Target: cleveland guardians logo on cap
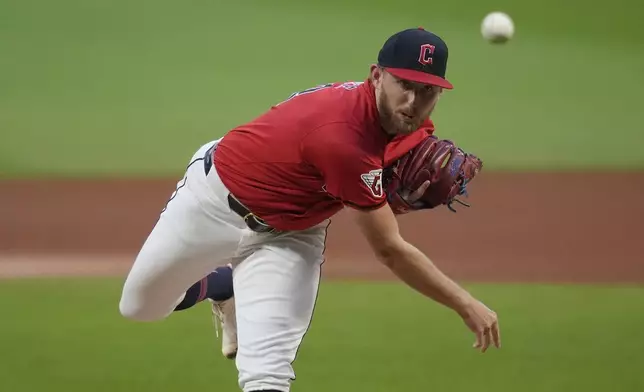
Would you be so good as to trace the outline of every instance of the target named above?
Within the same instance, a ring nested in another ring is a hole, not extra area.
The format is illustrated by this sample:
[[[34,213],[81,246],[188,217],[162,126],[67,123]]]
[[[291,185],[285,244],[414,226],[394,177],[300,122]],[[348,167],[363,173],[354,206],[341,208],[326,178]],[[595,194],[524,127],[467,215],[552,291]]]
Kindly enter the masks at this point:
[[[378,56],[378,64],[390,73],[398,78],[420,83],[434,85],[452,90],[453,86],[445,77],[447,68],[448,48],[445,42],[435,34],[421,28],[414,28],[401,31],[388,38],[381,49]]]
[[[418,61],[423,65],[431,65],[433,61],[432,56],[434,52],[435,48],[435,46],[430,44],[422,44],[420,50],[420,54],[419,59]]]

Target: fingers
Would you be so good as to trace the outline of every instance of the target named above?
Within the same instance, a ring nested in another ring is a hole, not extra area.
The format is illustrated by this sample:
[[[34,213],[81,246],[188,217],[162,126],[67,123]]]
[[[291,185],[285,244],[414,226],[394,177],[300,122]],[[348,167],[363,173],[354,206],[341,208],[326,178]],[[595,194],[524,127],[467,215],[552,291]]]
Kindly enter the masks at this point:
[[[476,331],[476,340],[472,348],[479,349],[482,347],[483,337],[483,330],[480,329]]]
[[[500,348],[501,344],[500,329],[497,320],[492,326],[492,337],[494,344],[497,348]]]
[[[500,336],[500,332],[497,320],[495,320],[488,325],[479,328],[476,332],[476,341],[473,346],[473,348],[478,349],[484,354],[493,343],[496,348],[500,348],[501,343]]]
[[[411,203],[412,203],[418,200],[422,197],[429,186],[430,186],[431,182],[427,179],[420,187],[410,194],[409,199]]]
[[[484,353],[486,352],[489,347],[491,338],[491,330],[490,328],[486,328],[483,333],[483,343],[481,348],[481,352]]]
[[[476,340],[472,347],[485,353],[492,344],[499,349],[501,345],[500,331],[497,314],[479,302],[474,302],[474,306],[470,308],[470,312],[465,317],[465,322],[469,329],[475,334]]]

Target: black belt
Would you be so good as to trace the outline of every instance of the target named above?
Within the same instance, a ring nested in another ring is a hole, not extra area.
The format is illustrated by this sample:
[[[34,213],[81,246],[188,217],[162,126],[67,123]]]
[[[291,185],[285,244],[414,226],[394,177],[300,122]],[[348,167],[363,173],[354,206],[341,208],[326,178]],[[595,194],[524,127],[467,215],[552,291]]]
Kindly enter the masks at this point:
[[[269,233],[277,231],[272,227],[270,226],[244,206],[232,193],[229,193],[227,197],[228,203],[230,208],[245,221],[246,224],[252,231],[260,233]],[[217,142],[212,147],[207,150],[204,156],[204,166],[205,174],[208,175],[213,165],[213,152],[216,150]]]

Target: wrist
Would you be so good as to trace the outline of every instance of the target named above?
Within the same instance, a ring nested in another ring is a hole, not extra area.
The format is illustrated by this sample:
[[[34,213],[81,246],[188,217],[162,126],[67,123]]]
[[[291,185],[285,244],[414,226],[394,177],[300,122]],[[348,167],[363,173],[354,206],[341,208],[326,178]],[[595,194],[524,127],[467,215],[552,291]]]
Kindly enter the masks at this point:
[[[454,311],[461,316],[465,316],[469,313],[471,306],[473,302],[473,297],[469,293],[462,289],[455,293],[452,298],[450,298],[450,308]]]

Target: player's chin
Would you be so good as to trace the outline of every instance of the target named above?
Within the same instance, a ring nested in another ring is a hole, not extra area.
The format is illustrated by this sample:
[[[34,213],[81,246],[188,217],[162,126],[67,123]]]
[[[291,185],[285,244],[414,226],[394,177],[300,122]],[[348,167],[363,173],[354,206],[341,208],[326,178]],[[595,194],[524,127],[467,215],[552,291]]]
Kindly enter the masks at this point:
[[[415,122],[403,121],[398,124],[397,125],[397,134],[405,135],[408,134],[412,133],[418,129],[420,125],[420,123]]]

